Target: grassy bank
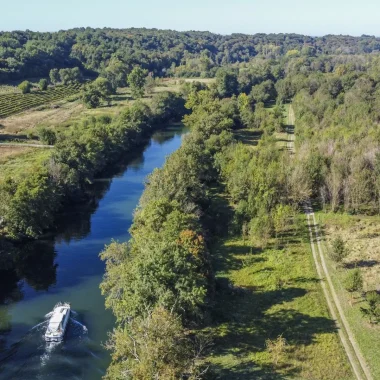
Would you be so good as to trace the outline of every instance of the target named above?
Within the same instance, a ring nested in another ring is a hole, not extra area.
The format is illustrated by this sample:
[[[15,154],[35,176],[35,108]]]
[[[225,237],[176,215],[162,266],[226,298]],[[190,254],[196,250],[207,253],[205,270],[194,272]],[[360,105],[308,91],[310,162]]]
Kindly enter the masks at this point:
[[[352,379],[351,370],[339,341],[334,321],[329,317],[319,282],[316,276],[307,236],[304,218],[301,214],[298,227],[294,225],[279,241],[272,240],[266,249],[262,249],[242,238],[227,239],[218,243],[214,248],[215,265],[219,284],[228,281],[234,286],[219,291],[215,313],[217,322],[210,330],[215,342],[212,354],[207,359],[218,378],[239,379],[255,378],[266,379],[281,379],[287,377],[305,379]],[[286,345],[283,351],[276,356],[269,348],[267,339],[275,340],[280,336],[286,339]]]
[[[356,292],[352,298],[345,288],[345,280],[348,273],[358,267],[363,277],[364,292],[378,289],[380,276],[380,216],[359,216],[318,212],[317,216],[324,238],[322,242],[324,250],[328,255],[331,249],[331,241],[338,236],[342,237],[346,243],[349,253],[342,266],[338,266],[327,257],[327,262],[333,282],[347,319],[374,378],[380,378],[380,362],[378,358],[380,350],[380,326],[372,324],[362,315],[360,308],[367,306],[362,296]]]

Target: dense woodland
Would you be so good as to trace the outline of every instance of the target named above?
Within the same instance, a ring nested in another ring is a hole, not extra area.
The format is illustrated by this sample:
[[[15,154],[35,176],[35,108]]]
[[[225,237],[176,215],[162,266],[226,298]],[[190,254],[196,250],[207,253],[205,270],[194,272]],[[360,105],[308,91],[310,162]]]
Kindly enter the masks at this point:
[[[299,56],[312,59],[315,65],[323,65],[324,57],[334,55],[359,55],[378,52],[380,48],[380,38],[364,35],[360,37],[338,36],[312,37],[294,34],[258,34],[254,35],[234,34],[225,36],[206,32],[179,32],[168,30],[144,29],[102,29],[79,28],[55,33],[43,33],[28,31],[0,32],[0,83],[34,77],[47,77],[50,70],[56,68],[79,67],[85,75],[92,76],[105,71],[110,76],[117,76],[124,71],[130,71],[133,66],[137,64],[159,76],[171,75],[182,76],[214,76],[216,69],[221,66],[242,62],[249,62],[252,57],[271,59]],[[325,71],[331,71],[331,66],[327,66]]]

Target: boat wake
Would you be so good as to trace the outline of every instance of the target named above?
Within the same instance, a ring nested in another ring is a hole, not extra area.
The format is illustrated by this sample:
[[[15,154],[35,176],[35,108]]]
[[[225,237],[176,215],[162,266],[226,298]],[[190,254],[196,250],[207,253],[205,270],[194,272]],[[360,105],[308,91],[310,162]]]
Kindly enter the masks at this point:
[[[4,356],[4,360],[0,360],[0,372],[4,378],[30,379],[32,378],[45,379],[56,378],[55,370],[58,365],[62,365],[67,371],[68,378],[74,378],[79,374],[81,370],[78,366],[77,359],[92,355],[93,357],[92,348],[93,345],[88,336],[88,330],[86,326],[76,318],[77,313],[72,315],[69,319],[65,336],[63,340],[59,342],[46,342],[44,337],[51,313],[45,314],[45,320],[32,327],[21,340],[14,344],[0,356]],[[12,356],[12,366],[7,365],[8,359]]]

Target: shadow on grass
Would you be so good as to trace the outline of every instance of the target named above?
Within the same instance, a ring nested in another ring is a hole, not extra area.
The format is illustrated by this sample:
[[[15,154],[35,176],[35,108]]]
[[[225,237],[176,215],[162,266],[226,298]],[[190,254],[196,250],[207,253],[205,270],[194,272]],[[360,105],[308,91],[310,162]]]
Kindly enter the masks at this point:
[[[289,378],[277,372],[275,367],[267,365],[259,367],[255,366],[254,362],[244,362],[233,368],[233,372],[231,369],[227,369],[217,365],[214,365],[211,367],[206,380],[217,380],[221,379],[230,380],[249,380],[253,379],[268,380],[284,380]],[[288,372],[294,372],[293,370]]]
[[[280,334],[284,337],[289,345],[309,345],[314,343],[317,335],[323,333],[331,333],[337,330],[333,320],[323,317],[314,317],[292,309],[282,310],[272,313],[266,311],[274,305],[283,303],[305,295],[307,290],[299,287],[290,287],[279,290],[267,291],[256,291],[258,289],[246,288],[240,293],[224,290],[224,294],[219,294],[219,303],[215,306],[214,319],[215,327],[220,329],[220,335],[214,338],[214,345],[213,355],[226,357],[231,356],[239,360],[239,365],[226,367],[211,364],[211,373],[215,373],[220,379],[243,379],[248,378],[271,379],[282,379],[286,377],[276,372],[279,367],[259,365],[250,360],[250,363],[246,363],[249,352],[262,352],[266,350],[266,339],[276,339]],[[283,364],[280,371],[288,377],[296,375],[297,369]]]
[[[218,363],[218,358],[210,364],[211,379],[283,379],[291,377],[297,377],[302,368],[296,368],[291,362],[274,366],[262,363],[255,363],[252,358],[252,354],[266,351],[266,339],[275,339],[281,335],[288,343],[288,350],[290,354],[292,346],[309,345],[313,344],[319,334],[336,332],[336,324],[332,319],[305,314],[293,309],[284,308],[279,310],[273,306],[288,303],[307,294],[304,284],[311,282],[315,283],[319,281],[317,278],[300,276],[295,278],[280,289],[268,290],[267,285],[264,289],[256,286],[242,287],[235,287],[231,285],[228,278],[218,277],[218,283],[224,285],[217,288],[216,303],[212,315],[213,324],[212,328],[215,332],[213,353],[212,358],[222,357],[222,364]],[[250,247],[241,245],[234,245],[221,248],[218,254],[221,268],[229,271],[239,267],[242,260],[235,259],[237,255],[247,254],[247,259],[266,261],[260,256],[250,255]],[[270,271],[268,266],[259,271],[263,272]]]
[[[237,130],[234,135],[236,139],[246,145],[255,146],[257,146],[259,140],[260,140],[262,133],[262,131],[256,131],[241,129],[242,130]]]
[[[356,260],[345,264],[344,267],[348,269],[361,268],[370,268],[380,264],[380,262],[376,260]]]

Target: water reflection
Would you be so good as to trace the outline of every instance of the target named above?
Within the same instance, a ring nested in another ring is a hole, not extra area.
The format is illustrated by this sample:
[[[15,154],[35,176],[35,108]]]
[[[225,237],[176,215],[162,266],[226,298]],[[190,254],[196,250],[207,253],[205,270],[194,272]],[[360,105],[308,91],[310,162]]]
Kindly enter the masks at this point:
[[[45,291],[49,289],[49,287],[56,283],[56,272],[58,264],[55,263],[56,252],[54,248],[54,241],[33,241],[22,245],[22,247],[17,247],[15,254],[15,266],[18,277],[25,280],[28,285],[37,291]]]
[[[164,163],[165,157],[180,146],[183,129],[176,127],[155,134],[150,142],[141,147],[140,153],[133,156],[127,155],[115,165],[111,165],[97,180],[87,188],[86,201],[69,207],[57,218],[55,231],[46,239],[17,245],[0,240],[0,377],[12,378],[16,372],[19,379],[81,378],[88,380],[101,379],[109,362],[109,355],[101,344],[107,340],[107,333],[114,325],[114,318],[110,312],[104,308],[104,299],[99,292],[99,286],[104,270],[104,263],[99,260],[98,253],[114,238],[122,240],[128,239],[128,229],[132,221],[132,215],[143,190],[146,176]],[[69,339],[59,349],[50,354],[47,361],[44,342],[35,336],[36,328],[29,334],[31,328],[41,322],[42,317],[59,301],[69,301],[78,312],[82,322],[88,327],[88,338],[80,339]]]

